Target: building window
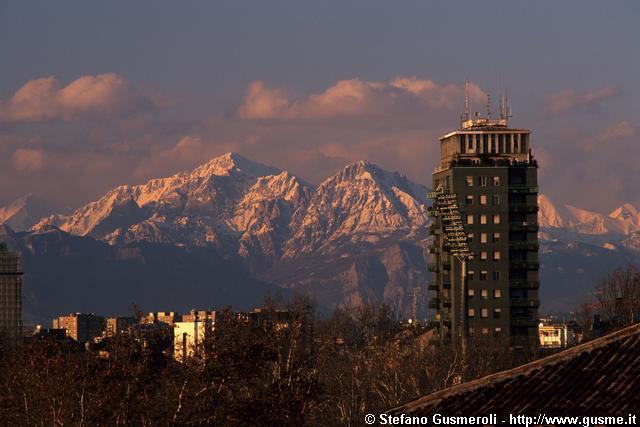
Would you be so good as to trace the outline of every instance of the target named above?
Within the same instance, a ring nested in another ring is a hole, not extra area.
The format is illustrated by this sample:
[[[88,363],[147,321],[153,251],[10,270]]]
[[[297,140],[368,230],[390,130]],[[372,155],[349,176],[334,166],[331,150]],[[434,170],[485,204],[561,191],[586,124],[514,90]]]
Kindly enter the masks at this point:
[[[481,233],[480,236],[481,236],[480,238],[480,242],[483,243],[487,243],[487,233]]]
[[[501,290],[499,289],[494,289],[494,298],[496,299],[500,299],[501,297]]]
[[[483,280],[487,280],[488,274],[489,273],[485,270],[482,270],[480,274],[480,280],[485,281]]]
[[[466,176],[466,183],[467,187],[473,187],[473,177],[471,176]]]
[[[486,308],[482,308],[481,311],[481,317],[483,318],[487,318],[488,316],[488,309]]]
[[[492,178],[493,186],[495,187],[500,186],[500,177],[498,176],[493,176]]]
[[[482,289],[481,292],[481,298],[484,299],[488,299],[488,290],[486,289]]]
[[[469,270],[467,273],[467,276],[468,280],[473,280],[474,278],[474,272],[473,270]]]
[[[487,260],[488,256],[487,257],[487,252],[485,251],[481,251],[480,255],[480,259],[483,260]]]
[[[481,215],[480,216],[480,224],[487,224],[487,215],[483,215],[485,214]]]
[[[475,309],[471,308],[468,311],[468,317],[471,318],[475,317]]]
[[[473,205],[473,196],[471,195],[467,195],[466,198],[466,205]]]
[[[500,243],[501,239],[501,237],[500,233],[494,233],[493,236],[493,242],[496,243]]]
[[[487,196],[485,195],[480,195],[480,205],[486,205],[487,203]]]
[[[475,295],[475,290],[473,289],[468,289],[468,296],[470,297],[474,297]]]
[[[497,319],[501,317],[501,309],[499,308],[495,308],[494,311],[493,317]]]
[[[468,242],[473,242],[474,236],[474,234],[473,233],[469,233],[467,236]]]
[[[469,335],[473,335],[474,333],[474,329],[473,327],[469,327]]]
[[[501,327],[496,327],[495,329],[495,333],[497,334],[501,333],[502,330]]]
[[[498,195],[493,195],[492,198],[492,202],[494,206],[496,206],[500,205],[500,196]]]
[[[485,187],[487,186],[487,177],[485,176],[479,176],[478,178],[479,184],[480,186]]]
[[[467,224],[473,224],[474,222],[474,220],[473,215],[467,215]]]
[[[482,334],[486,334],[484,335],[488,334],[489,331],[488,328],[482,328]]]
[[[500,224],[500,214],[494,214],[493,217],[493,223],[496,224]]]
[[[467,137],[468,148],[468,152],[472,153],[474,151],[473,142],[473,135],[467,135],[468,139]]]
[[[500,271],[493,271],[493,280],[500,280],[500,276],[501,277]]]
[[[501,259],[501,252],[499,251],[494,251],[493,258],[494,261],[497,261]]]

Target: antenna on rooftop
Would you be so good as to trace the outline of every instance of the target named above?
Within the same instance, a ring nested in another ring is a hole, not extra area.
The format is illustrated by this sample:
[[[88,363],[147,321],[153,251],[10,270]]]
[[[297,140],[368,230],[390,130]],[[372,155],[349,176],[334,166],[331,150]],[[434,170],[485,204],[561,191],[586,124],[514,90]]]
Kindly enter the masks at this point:
[[[511,106],[508,93],[508,89],[505,89],[505,119],[507,120],[511,117],[513,116],[511,108]]]
[[[487,119],[490,119],[491,117],[491,103],[490,94],[487,94],[487,102],[486,107]]]
[[[468,88],[468,80],[465,79],[464,90],[465,99],[464,102],[464,114],[465,120],[469,120],[470,118],[470,98]]]

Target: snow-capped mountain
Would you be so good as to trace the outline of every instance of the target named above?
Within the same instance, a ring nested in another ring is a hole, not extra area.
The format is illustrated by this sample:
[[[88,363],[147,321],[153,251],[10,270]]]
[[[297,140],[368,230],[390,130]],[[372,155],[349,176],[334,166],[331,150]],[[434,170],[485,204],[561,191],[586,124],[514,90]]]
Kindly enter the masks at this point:
[[[27,194],[15,200],[6,206],[0,208],[0,224],[6,224],[15,230],[24,230],[29,228],[37,222],[41,218],[48,213],[48,209],[45,203],[40,199],[32,194]]]
[[[566,229],[583,234],[604,234],[613,233],[625,235],[636,231],[640,231],[640,213],[631,203],[626,203],[614,210],[608,214],[597,213],[569,205],[555,205],[545,194],[538,197],[539,209],[539,223],[541,227]]]
[[[345,168],[337,174],[321,183],[314,193],[305,209],[300,209],[295,213],[292,224],[292,238],[287,244],[286,257],[294,257],[301,252],[315,251],[339,241],[376,241],[400,232],[408,237],[424,231],[424,227],[427,222],[425,199],[426,188],[411,182],[404,176],[396,172],[388,172],[371,163],[361,161]]]
[[[346,167],[316,188],[288,172],[254,162],[234,153],[227,153],[191,171],[153,180],[141,185],[125,185],[115,188],[100,198],[67,215],[51,215],[34,225],[23,242],[27,251],[30,237],[63,234],[99,242],[112,250],[101,248],[112,257],[135,253],[137,262],[147,262],[146,252],[153,247],[169,247],[213,251],[225,259],[238,261],[258,280],[316,295],[319,303],[326,307],[347,301],[354,303],[390,301],[403,306],[414,288],[426,287],[428,279],[425,256],[427,219],[424,196],[426,188],[412,182],[398,172],[388,172],[373,164],[362,161]],[[74,252],[68,248],[62,252]]]
[[[163,300],[181,310],[187,305],[225,305],[259,300],[265,292],[278,289],[312,294],[321,306],[388,302],[399,312],[406,310],[415,291],[426,303],[428,274],[426,248],[428,242],[425,187],[414,183],[399,173],[386,171],[364,160],[347,166],[315,187],[290,173],[254,162],[233,152],[213,159],[194,170],[152,180],[142,185],[123,185],[67,215],[59,214],[43,218],[28,231],[17,233],[4,225],[0,237],[24,252],[28,287],[26,308],[45,313],[48,307],[63,307],[65,311],[83,309],[92,295],[102,295],[87,309],[104,312],[99,303],[112,308],[131,300],[156,310]],[[541,194],[539,204],[542,310],[570,310],[586,297],[592,284],[611,270],[640,258],[640,216],[636,208],[628,203],[608,214],[597,213],[567,205],[557,205]],[[63,291],[51,293],[51,280],[63,287]],[[103,289],[117,288],[118,298]],[[4,208],[0,213],[17,212],[21,210]]]
[[[52,216],[41,221],[33,227],[33,232],[55,226],[71,234],[92,237],[114,244],[127,244],[141,241],[231,248],[242,257],[256,257],[266,261],[275,261],[283,254],[289,258],[343,241],[376,241],[392,235],[403,234],[410,237],[423,228],[427,221],[424,195],[426,188],[411,182],[399,173],[386,171],[373,164],[362,161],[349,166],[320,184],[316,189],[290,173],[253,162],[235,153],[228,153],[193,170],[166,178],[154,179],[143,185],[117,187],[98,200],[80,208],[68,216]]]

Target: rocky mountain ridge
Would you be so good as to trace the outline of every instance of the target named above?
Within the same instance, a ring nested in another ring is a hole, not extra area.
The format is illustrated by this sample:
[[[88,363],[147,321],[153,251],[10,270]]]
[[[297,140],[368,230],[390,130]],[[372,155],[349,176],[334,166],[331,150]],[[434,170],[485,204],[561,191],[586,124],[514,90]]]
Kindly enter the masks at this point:
[[[5,239],[26,253],[27,278],[35,293],[46,294],[48,273],[41,269],[55,265],[67,265],[66,276],[57,278],[82,287],[102,283],[108,287],[106,278],[124,283],[125,298],[130,288],[158,289],[158,294],[167,295],[177,291],[188,301],[200,301],[194,294],[222,295],[203,291],[207,286],[224,290],[222,301],[240,301],[232,295],[236,284],[244,289],[242,300],[258,300],[265,289],[312,293],[323,307],[330,307],[336,304],[391,303],[399,313],[408,310],[413,292],[423,296],[420,300],[426,306],[426,285],[430,279],[427,267],[428,226],[426,188],[409,180],[400,173],[387,171],[365,160],[349,165],[316,187],[288,172],[254,162],[233,152],[213,159],[191,171],[151,180],[144,184],[118,186],[99,199],[65,215],[52,215],[41,219],[27,231],[18,233],[5,229]],[[640,216],[634,206],[626,204],[608,214],[601,214],[566,205],[555,205],[545,195],[539,195],[542,282],[555,284],[541,289],[544,310],[569,310],[578,289],[586,296],[594,281],[616,267],[640,258]],[[182,277],[166,272],[176,259],[181,263]],[[92,270],[74,269],[70,259],[97,266]],[[117,273],[123,269],[134,272],[129,276]],[[131,290],[130,299],[143,297]],[[82,253],[86,250],[93,255],[86,259]]]

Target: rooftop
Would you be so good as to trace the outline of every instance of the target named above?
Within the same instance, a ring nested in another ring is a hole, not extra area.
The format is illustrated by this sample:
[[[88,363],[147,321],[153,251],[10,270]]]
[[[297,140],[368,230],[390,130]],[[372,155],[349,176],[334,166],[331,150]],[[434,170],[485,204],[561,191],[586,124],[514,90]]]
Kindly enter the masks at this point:
[[[635,412],[640,405],[640,324],[636,324],[600,338],[515,368],[500,372],[438,391],[388,411],[392,414],[419,416],[441,413],[450,416],[462,415],[505,414],[523,414],[532,415],[543,413],[550,415],[584,416],[601,415],[617,416]]]

